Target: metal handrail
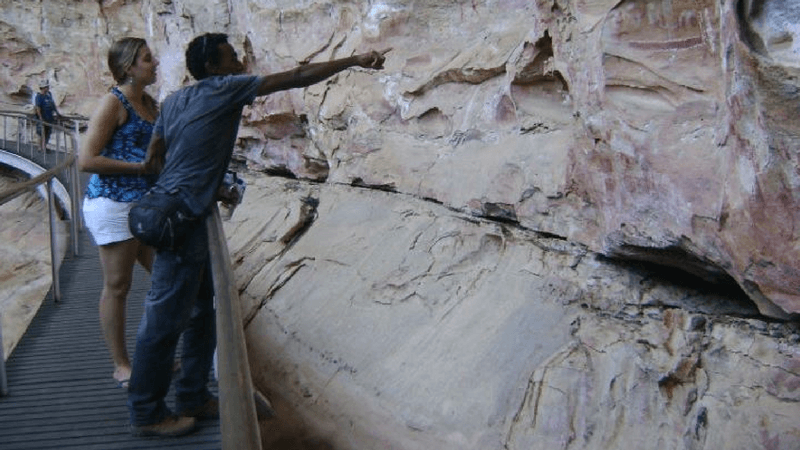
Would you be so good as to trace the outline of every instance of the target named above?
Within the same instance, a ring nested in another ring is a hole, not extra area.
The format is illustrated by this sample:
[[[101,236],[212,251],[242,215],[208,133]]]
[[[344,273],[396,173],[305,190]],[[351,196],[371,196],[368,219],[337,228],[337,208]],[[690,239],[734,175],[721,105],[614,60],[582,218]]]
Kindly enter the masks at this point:
[[[55,140],[55,146],[51,152],[50,147],[43,153],[39,147],[34,137],[37,127],[45,123],[32,114],[27,114],[16,111],[6,111],[0,110],[3,128],[2,137],[2,148],[34,162],[40,163],[45,167],[53,167],[64,161],[69,155],[77,156],[79,145],[79,139],[80,131],[86,128],[88,121],[84,116],[61,116],[65,119],[60,123],[50,123],[46,125],[53,129],[53,133]],[[82,217],[78,214],[79,204],[78,186],[79,180],[77,167],[76,165],[59,177],[64,184],[71,187],[70,197],[78,201],[71,201],[70,217],[78,220],[74,222],[78,228],[82,228]],[[9,125],[10,120],[15,127]],[[10,133],[14,139],[9,139]],[[62,125],[66,122],[69,126]]]
[[[75,118],[70,128],[57,124],[46,124],[53,128],[56,139],[55,147],[52,153],[52,162],[47,157],[49,149],[41,155],[42,163],[46,166],[51,166],[50,170],[27,181],[15,184],[0,193],[0,206],[26,191],[34,189],[48,181],[46,187],[51,190],[54,178],[59,177],[69,188],[69,214],[71,225],[72,248],[75,255],[79,255],[78,236],[78,230],[82,228],[82,218],[79,212],[80,199],[78,170],[76,165],[79,146],[79,131],[82,118]],[[32,136],[37,125],[44,124],[40,119],[18,112],[0,111],[0,115],[3,119],[3,144],[1,148],[16,154],[31,161],[36,161],[36,151]],[[9,140],[9,132],[8,119],[16,119],[16,140]],[[23,150],[23,143],[28,146],[27,152]],[[15,141],[15,145],[8,144]],[[55,231],[51,229],[51,234]]]
[[[220,428],[222,436],[223,450],[261,450],[261,443],[255,397],[247,355],[239,298],[232,271],[228,249],[218,207],[214,204],[211,213],[206,220],[213,279],[216,301],[216,326],[218,365],[219,375],[218,379],[220,408]]]
[[[61,298],[59,268],[60,270],[60,260],[58,256],[58,243],[56,231],[56,206],[54,191],[57,176],[66,173],[64,179],[72,188],[69,196],[71,225],[70,229],[74,255],[79,253],[78,231],[81,221],[78,212],[78,186],[77,153],[79,146],[79,126],[76,120],[74,130],[55,124],[50,124],[56,133],[56,140],[53,167],[45,172],[26,181],[14,184],[0,192],[0,206],[26,192],[38,189],[41,185],[45,186],[48,205],[51,263],[53,286],[53,299],[58,302]],[[3,119],[3,148],[10,150],[20,156],[25,156],[22,151],[23,138],[28,141],[31,157],[33,152],[32,137],[34,125],[42,122],[37,119],[18,112],[0,112]],[[2,343],[2,325],[0,321],[0,396],[8,395],[8,390],[4,351]],[[9,119],[16,121],[16,146],[9,146]],[[44,158],[45,165],[48,159]]]

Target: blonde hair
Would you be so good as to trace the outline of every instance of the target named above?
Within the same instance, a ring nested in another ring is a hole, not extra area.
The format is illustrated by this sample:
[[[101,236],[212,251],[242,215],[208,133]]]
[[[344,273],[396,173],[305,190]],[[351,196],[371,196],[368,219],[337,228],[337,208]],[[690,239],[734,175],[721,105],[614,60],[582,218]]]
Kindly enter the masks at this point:
[[[125,82],[128,76],[127,72],[135,62],[140,49],[148,45],[144,39],[132,37],[126,37],[114,42],[108,52],[108,65],[113,77],[117,83],[121,84]]]

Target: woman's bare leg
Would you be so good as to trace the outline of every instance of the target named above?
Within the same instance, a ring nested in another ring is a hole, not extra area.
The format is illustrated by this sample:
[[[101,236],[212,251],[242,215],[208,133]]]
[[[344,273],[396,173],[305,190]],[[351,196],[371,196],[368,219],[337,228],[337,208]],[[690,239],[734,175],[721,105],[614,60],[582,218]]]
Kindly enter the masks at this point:
[[[115,367],[113,376],[115,380],[122,382],[130,378],[131,366],[126,344],[125,334],[126,300],[131,285],[133,266],[138,256],[140,243],[134,239],[105,245],[99,247],[100,259],[103,270],[104,284],[99,304],[100,319],[104,337]]]

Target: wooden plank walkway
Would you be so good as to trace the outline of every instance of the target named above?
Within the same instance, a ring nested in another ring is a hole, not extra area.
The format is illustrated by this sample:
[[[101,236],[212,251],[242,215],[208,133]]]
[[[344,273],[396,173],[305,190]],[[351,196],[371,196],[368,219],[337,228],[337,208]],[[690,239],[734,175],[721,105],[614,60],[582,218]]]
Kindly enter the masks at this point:
[[[196,433],[180,438],[135,438],[129,433],[126,391],[118,387],[112,378],[113,366],[103,340],[99,322],[98,303],[102,286],[102,276],[98,252],[85,229],[80,236],[79,257],[68,252],[60,270],[62,301],[55,303],[50,292],[7,362],[8,395],[0,398],[0,450],[95,449],[109,450],[122,449],[177,449],[208,450],[221,448],[219,420],[203,421]],[[137,265],[127,305],[126,331],[129,349],[133,350],[135,335],[143,310],[142,304],[149,285],[149,275]],[[170,407],[174,406],[174,391],[166,397]],[[210,387],[216,393],[216,384]]]

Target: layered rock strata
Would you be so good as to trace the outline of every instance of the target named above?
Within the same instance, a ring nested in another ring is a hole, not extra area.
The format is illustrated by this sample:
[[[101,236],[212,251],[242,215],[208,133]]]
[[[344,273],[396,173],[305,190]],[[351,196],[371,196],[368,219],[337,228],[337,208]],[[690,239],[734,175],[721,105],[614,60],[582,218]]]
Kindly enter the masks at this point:
[[[110,86],[103,55],[111,41],[124,35],[146,36],[161,63],[159,84],[151,91],[160,99],[188,81],[182,53],[192,36],[208,31],[226,31],[253,73],[272,72],[367,50],[392,47],[384,72],[350,70],[312,88],[284,92],[258,100],[245,114],[235,158],[250,182],[245,203],[226,226],[244,306],[253,375],[283,413],[338,448],[587,448],[796,448],[797,333],[789,319],[800,310],[798,239],[798,123],[795,119],[800,89],[800,7],[781,0],[544,0],[383,2],[267,0],[34,3],[3,1],[1,52],[9,64],[0,67],[5,102],[21,104],[40,77],[48,76],[63,110],[89,115],[93,101]],[[264,424],[265,441],[278,440],[277,424]]]

